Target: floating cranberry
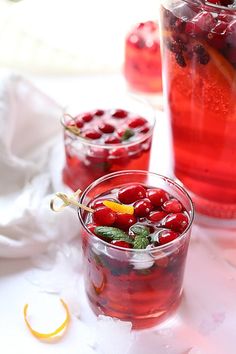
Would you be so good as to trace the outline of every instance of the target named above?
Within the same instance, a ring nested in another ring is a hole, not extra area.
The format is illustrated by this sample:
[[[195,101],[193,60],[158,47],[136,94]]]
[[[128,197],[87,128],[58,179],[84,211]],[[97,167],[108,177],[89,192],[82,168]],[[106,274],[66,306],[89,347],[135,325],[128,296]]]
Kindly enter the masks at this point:
[[[162,205],[165,201],[169,200],[169,194],[165,191],[164,190],[159,188],[154,188],[156,189],[148,189],[147,192],[147,196],[150,200],[153,205],[157,207],[162,206]]]
[[[101,137],[101,133],[97,131],[94,129],[89,129],[91,130],[87,130],[83,132],[82,136],[86,138],[88,138],[94,140],[99,139]]]
[[[225,39],[225,33],[227,25],[227,23],[223,22],[218,22],[212,30],[208,33],[207,38],[209,43],[217,49],[222,49],[224,48],[226,44]]]
[[[186,228],[188,224],[188,217],[183,213],[178,213],[174,214],[170,214],[164,219],[163,224],[164,227],[168,228],[177,232],[183,232]]]
[[[118,137],[112,136],[110,136],[105,139],[105,144],[116,144],[121,143],[121,141]]]
[[[130,120],[128,124],[130,128],[137,128],[142,126],[147,123],[147,120],[141,117],[137,117],[130,119]]]
[[[139,132],[144,134],[148,133],[150,129],[149,125],[145,125]]]
[[[128,153],[127,149],[123,148],[115,148],[117,149],[112,149],[109,154],[109,161],[120,165],[125,165],[128,161],[129,160]]]
[[[132,203],[140,199],[142,199],[146,197],[146,190],[142,185],[138,184],[133,184],[123,187],[121,187],[118,192],[118,198],[121,203],[128,204]]]
[[[142,153],[142,149],[141,145],[136,143],[135,145],[132,145],[128,147],[128,151],[130,159],[131,158],[136,158],[140,157]]]
[[[81,118],[76,118],[75,123],[78,128],[82,128],[84,124]]]
[[[90,113],[85,113],[81,115],[80,116],[83,122],[89,122],[93,119],[93,115]]]
[[[163,203],[165,204],[162,205],[162,209],[167,213],[177,213],[182,211],[183,209],[182,205],[177,199],[173,198],[169,200]]]
[[[130,226],[131,226],[137,222],[136,216],[124,213],[117,213],[116,218],[115,226],[123,230],[128,230]]]
[[[124,241],[118,240],[112,240],[111,243],[112,244],[119,247],[126,248],[132,248],[132,245],[129,243]]]
[[[109,133],[113,133],[115,129],[114,126],[108,123],[104,122],[103,122],[101,123],[100,123],[98,127],[100,131],[101,130],[104,133],[108,134]]]
[[[90,223],[86,225],[89,230],[93,233],[95,233],[95,229],[98,225],[94,223]]]
[[[90,204],[89,202],[89,207],[93,209],[97,209],[97,208],[102,206],[103,208],[104,206],[103,201],[106,199],[97,199],[93,200]]]
[[[148,219],[153,222],[156,223],[154,222],[158,222],[165,218],[167,215],[167,213],[163,211],[153,211],[148,215]]]
[[[188,34],[194,37],[197,36],[205,35],[208,32],[215,26],[216,21],[211,13],[202,11],[204,12],[202,12],[198,13],[191,21],[187,22],[185,30],[187,34]]]
[[[158,235],[158,240],[160,245],[163,245],[168,243],[172,241],[178,237],[179,235],[178,233],[171,230],[165,230],[161,231]]]
[[[122,109],[117,109],[112,115],[112,117],[117,118],[126,118],[128,116],[128,112]]]
[[[116,213],[114,212],[110,209],[105,206],[101,206],[96,209],[93,214],[93,218],[94,222],[98,225],[104,226],[108,226],[113,225],[116,220]]]
[[[153,206],[151,202],[148,198],[144,198],[144,199],[138,201],[134,203],[134,212],[136,216],[142,217],[146,216],[153,210]]]
[[[105,111],[100,109],[98,109],[94,111],[94,115],[99,116],[101,116],[105,114]]]

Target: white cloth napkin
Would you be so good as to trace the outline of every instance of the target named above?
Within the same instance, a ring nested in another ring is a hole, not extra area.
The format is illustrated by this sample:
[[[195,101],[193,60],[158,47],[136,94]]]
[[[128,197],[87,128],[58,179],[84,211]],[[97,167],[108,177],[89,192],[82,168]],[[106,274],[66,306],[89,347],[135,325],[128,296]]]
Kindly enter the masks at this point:
[[[16,75],[10,75],[0,79],[0,257],[22,257],[31,256],[43,251],[52,243],[56,241],[65,241],[71,239],[78,233],[79,225],[75,212],[67,208],[63,213],[53,213],[48,206],[53,192],[65,189],[61,181],[61,168],[63,157],[61,127],[59,122],[61,110],[60,106],[33,86],[30,82]]]

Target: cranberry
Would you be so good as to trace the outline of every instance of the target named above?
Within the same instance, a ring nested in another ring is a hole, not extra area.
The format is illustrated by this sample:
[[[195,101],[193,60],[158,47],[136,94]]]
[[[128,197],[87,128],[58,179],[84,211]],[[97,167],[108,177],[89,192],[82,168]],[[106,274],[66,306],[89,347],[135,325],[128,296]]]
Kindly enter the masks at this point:
[[[89,113],[85,113],[80,116],[83,122],[89,122],[93,119],[93,115]]]
[[[121,142],[121,141],[118,137],[112,136],[110,136],[106,138],[105,141],[106,144],[117,144]]]
[[[112,115],[112,117],[117,118],[126,118],[128,116],[128,112],[122,109],[117,109]]]
[[[178,233],[170,230],[164,230],[160,232],[158,236],[159,236],[158,239],[160,245],[163,245],[172,241],[178,237],[179,235]]]
[[[167,213],[163,211],[153,211],[148,215],[148,219],[153,222],[157,222],[161,221],[165,216],[166,218]]]
[[[157,206],[162,206],[162,205],[165,201],[169,200],[169,194],[165,191],[162,189],[156,188],[154,189],[148,189],[147,192],[147,196],[150,200],[153,205],[159,207]]]
[[[178,232],[183,232],[186,228],[188,224],[188,218],[185,214],[181,213],[177,213],[175,214],[170,214],[165,218],[163,222],[163,226],[164,226]]]
[[[138,132],[145,134],[149,132],[150,128],[148,125],[146,125]]]
[[[99,127],[100,130],[104,133],[113,133],[115,129],[114,126],[108,123],[107,123],[104,122],[100,123],[98,127]]]
[[[142,152],[142,148],[140,144],[134,144],[136,145],[132,145],[128,147],[129,157],[132,158],[138,158],[140,157]]]
[[[105,111],[100,109],[98,109],[94,111],[94,115],[99,116],[101,116],[105,114]]]
[[[208,33],[207,38],[209,43],[217,49],[221,49],[224,48],[225,44],[225,32],[227,25],[227,23],[223,22],[218,22],[212,30]]]
[[[89,203],[89,207],[93,209],[97,209],[97,208],[102,206],[103,208],[104,206],[103,201],[105,200],[109,200],[114,201],[114,200],[107,198],[99,199],[101,198],[93,200],[91,201],[93,202]]]
[[[187,22],[185,30],[186,32],[187,33],[193,36],[197,36],[206,34],[208,32],[214,27],[216,22],[212,14],[208,12],[200,12],[202,13],[198,13],[190,22]]]
[[[116,218],[115,226],[119,228],[124,230],[128,230],[130,226],[131,226],[137,222],[136,216],[124,213],[117,213]]]
[[[173,198],[163,203],[162,208],[165,212],[170,213],[176,213],[181,212],[183,208],[182,205],[177,199]]]
[[[91,223],[86,225],[89,230],[93,233],[95,234],[95,232],[94,232],[96,227],[99,226],[94,223]]]
[[[147,120],[141,117],[137,117],[130,119],[130,120],[128,124],[130,128],[137,128],[142,126],[147,123]]]
[[[93,218],[94,222],[98,225],[104,226],[108,226],[113,225],[116,219],[116,213],[114,212],[110,209],[105,206],[101,206],[96,209],[93,214]]]
[[[84,124],[82,120],[80,119],[82,118],[76,118],[75,123],[78,128],[82,128]]]
[[[83,137],[88,138],[94,140],[99,139],[101,137],[101,133],[100,133],[94,129],[89,129],[91,130],[87,130],[83,132]]]
[[[133,184],[123,187],[121,187],[118,192],[118,198],[121,203],[128,204],[132,203],[140,199],[142,199],[146,197],[146,190],[142,185],[138,184]]]
[[[153,210],[153,206],[151,202],[148,198],[144,198],[144,199],[138,201],[134,203],[134,212],[136,216],[143,217],[150,213],[151,210]]]
[[[124,241],[118,240],[112,240],[111,243],[112,244],[119,247],[126,248],[132,248],[132,245],[129,243]]]
[[[117,164],[124,165],[129,161],[128,154],[128,153],[127,149],[123,148],[116,148],[111,150],[109,156],[109,161]]]

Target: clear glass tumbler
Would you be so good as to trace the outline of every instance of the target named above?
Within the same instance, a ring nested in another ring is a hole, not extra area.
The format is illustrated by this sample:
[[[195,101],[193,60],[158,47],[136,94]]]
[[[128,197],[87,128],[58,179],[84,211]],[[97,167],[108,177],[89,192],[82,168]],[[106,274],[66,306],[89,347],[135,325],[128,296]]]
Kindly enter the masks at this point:
[[[183,279],[186,259],[190,236],[193,217],[193,206],[190,198],[184,189],[169,178],[149,172],[148,171],[123,171],[112,173],[97,180],[86,189],[81,197],[80,202],[85,205],[90,205],[95,198],[119,187],[137,183],[147,187],[160,188],[164,190],[180,201],[184,207],[188,216],[188,226],[176,239],[166,244],[156,247],[149,247],[145,249],[133,249],[118,247],[95,236],[85,224],[88,216],[87,211],[79,208],[79,218],[82,225],[82,237],[84,257],[84,269],[85,289],[91,308],[97,315],[103,314],[127,321],[131,321],[134,328],[138,329],[151,327],[170,317],[175,311],[180,303],[183,290]],[[154,226],[155,222],[149,223],[149,227]]]
[[[163,71],[164,90],[166,102],[166,109],[170,118],[173,140],[174,162],[174,173],[177,179],[182,182],[192,197],[197,211],[204,223],[236,227],[236,165],[235,160],[236,146],[236,3],[232,0],[213,0],[208,2],[204,0],[162,0],[160,15]]]

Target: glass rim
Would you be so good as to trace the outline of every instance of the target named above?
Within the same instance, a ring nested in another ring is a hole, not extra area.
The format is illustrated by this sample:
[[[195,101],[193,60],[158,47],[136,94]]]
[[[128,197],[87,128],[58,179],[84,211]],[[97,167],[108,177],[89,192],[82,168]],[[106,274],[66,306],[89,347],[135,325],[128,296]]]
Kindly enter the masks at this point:
[[[70,134],[73,139],[76,140],[80,141],[82,144],[93,147],[107,149],[113,149],[117,148],[135,146],[135,145],[140,143],[149,138],[152,137],[153,133],[156,123],[156,113],[157,109],[154,109],[154,108],[147,100],[143,98],[137,97],[136,96],[131,94],[127,94],[126,98],[128,98],[143,104],[143,105],[147,106],[150,111],[152,121],[147,123],[151,124],[150,125],[150,129],[147,133],[143,133],[137,140],[129,142],[122,142],[113,144],[109,144],[94,142],[91,140],[87,139],[75,134],[72,132],[66,130],[64,122],[64,115],[67,114],[67,110],[69,106],[65,107],[64,107],[61,119],[61,123],[63,127],[64,133]],[[98,108],[101,109],[105,109],[103,108]],[[84,113],[86,112],[82,112],[80,113]]]
[[[174,246],[179,244],[181,240],[186,238],[192,226],[194,218],[194,206],[191,198],[187,191],[182,186],[172,179],[163,175],[149,171],[141,170],[126,170],[122,171],[117,171],[106,175],[101,177],[90,184],[83,192],[80,197],[79,202],[83,204],[83,199],[87,193],[102,182],[106,181],[108,179],[122,175],[134,174],[151,175],[159,178],[166,182],[168,182],[173,185],[186,197],[190,204],[190,210],[188,213],[189,219],[189,223],[186,229],[175,239],[166,244],[158,246],[148,249],[133,249],[125,248],[111,244],[101,239],[90,231],[86,226],[83,220],[81,213],[81,208],[77,209],[80,222],[82,226],[91,237],[107,247],[114,249],[132,253],[150,254],[150,255],[164,251],[165,251]]]
[[[229,7],[212,3],[212,2],[205,0],[207,1],[201,0],[182,0],[182,1],[190,4],[199,5],[203,5],[213,9],[220,10],[229,11],[231,14],[233,11],[233,15],[235,13],[236,15],[236,6]],[[207,8],[204,9],[207,10]]]

